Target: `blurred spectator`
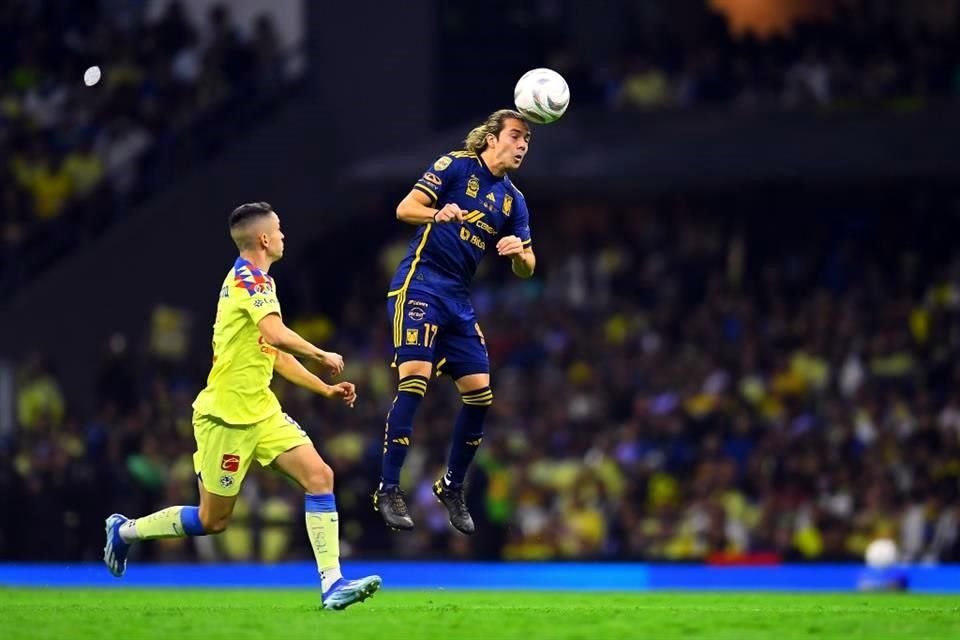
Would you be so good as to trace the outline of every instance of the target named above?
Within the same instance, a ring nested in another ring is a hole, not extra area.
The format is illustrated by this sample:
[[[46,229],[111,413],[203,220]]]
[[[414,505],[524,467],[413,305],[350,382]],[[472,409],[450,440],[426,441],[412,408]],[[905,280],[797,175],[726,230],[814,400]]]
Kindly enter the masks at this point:
[[[627,108],[644,109],[658,108],[667,105],[670,100],[670,89],[666,76],[663,71],[655,67],[645,57],[639,56],[628,62],[629,68],[620,85],[615,101],[618,106]]]
[[[105,176],[114,192],[120,195],[128,195],[136,185],[136,180],[140,170],[138,160],[153,142],[150,133],[143,127],[128,119],[122,119],[116,121],[102,131],[96,142],[97,153],[103,160]]]
[[[18,373],[17,412],[17,421],[26,430],[38,430],[45,427],[58,427],[65,417],[65,401],[58,382],[45,358],[39,354],[35,354],[25,362]]]

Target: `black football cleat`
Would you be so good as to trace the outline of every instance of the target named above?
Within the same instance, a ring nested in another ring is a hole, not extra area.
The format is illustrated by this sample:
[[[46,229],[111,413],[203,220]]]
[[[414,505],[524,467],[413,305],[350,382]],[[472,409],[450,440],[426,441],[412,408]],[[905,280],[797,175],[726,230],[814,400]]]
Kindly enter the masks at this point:
[[[405,495],[398,485],[384,489],[378,489],[373,496],[374,509],[380,513],[387,526],[395,530],[410,530],[414,529],[414,523],[409,513],[405,500]]]
[[[447,485],[442,477],[433,486],[433,493],[448,512],[450,523],[459,531],[467,535],[473,534],[475,530],[475,525],[465,503],[463,486]]]

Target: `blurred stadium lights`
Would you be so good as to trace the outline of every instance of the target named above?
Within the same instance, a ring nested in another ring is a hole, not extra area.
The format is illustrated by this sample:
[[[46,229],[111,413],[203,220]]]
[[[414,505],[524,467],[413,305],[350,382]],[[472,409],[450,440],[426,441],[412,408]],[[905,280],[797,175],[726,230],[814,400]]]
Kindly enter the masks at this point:
[[[737,35],[753,34],[758,36],[765,37],[788,33],[797,22],[829,15],[836,4],[836,0],[710,0],[710,6],[726,15],[731,32]]]

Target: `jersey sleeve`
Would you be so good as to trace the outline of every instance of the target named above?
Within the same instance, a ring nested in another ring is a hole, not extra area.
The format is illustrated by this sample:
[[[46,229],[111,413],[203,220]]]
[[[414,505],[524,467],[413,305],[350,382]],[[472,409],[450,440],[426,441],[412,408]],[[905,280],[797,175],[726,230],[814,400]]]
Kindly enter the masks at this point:
[[[274,282],[272,278],[266,278],[265,280],[244,288],[238,292],[238,301],[244,312],[248,314],[255,325],[259,323],[262,319],[271,313],[275,313],[282,316],[279,302],[277,296]]]
[[[523,195],[515,188],[513,188],[514,195],[513,214],[510,219],[510,234],[520,238],[524,247],[528,247],[532,245],[532,239],[530,226],[528,209]]]
[[[444,198],[451,188],[461,172],[461,163],[449,153],[438,158],[423,174],[415,183],[413,188],[422,192],[429,197],[431,206],[444,201]]]

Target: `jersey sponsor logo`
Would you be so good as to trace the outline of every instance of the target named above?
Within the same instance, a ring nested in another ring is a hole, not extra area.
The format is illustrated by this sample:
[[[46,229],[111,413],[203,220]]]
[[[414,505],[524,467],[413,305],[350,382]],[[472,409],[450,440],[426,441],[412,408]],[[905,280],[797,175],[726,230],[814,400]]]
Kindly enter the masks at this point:
[[[235,454],[223,454],[221,462],[221,470],[231,472],[236,472],[239,470],[240,460],[240,456]]]
[[[466,191],[466,195],[472,197],[477,197],[479,191],[480,185],[479,179],[475,175],[471,175],[467,182]]]
[[[423,320],[426,315],[426,310],[429,306],[428,303],[417,300],[408,300],[406,303],[407,306],[413,308],[408,309],[407,314],[408,318],[418,322]]]
[[[492,235],[497,235],[496,229],[481,220],[486,215],[478,210],[474,210],[464,216],[464,222],[471,223],[480,229]],[[485,241],[480,237],[470,232],[470,230],[462,226],[459,231],[459,235],[462,240],[475,246],[482,251],[486,250]]]
[[[502,208],[503,215],[510,216],[511,212],[513,197],[505,193]]]
[[[437,176],[433,173],[429,172],[424,173],[422,178],[426,181],[438,187],[442,185],[442,180]]]
[[[470,230],[465,227],[461,227],[459,233],[460,239],[478,248],[482,251],[486,250],[485,241],[480,237],[470,232]]]
[[[493,227],[486,223],[482,221],[478,220],[475,224],[478,228],[492,235],[497,235],[497,231]]]
[[[436,161],[433,165],[433,169],[438,172],[443,171],[449,167],[452,162],[451,158],[447,156],[443,156]]]
[[[419,345],[419,329],[406,329],[406,345]]]
[[[274,356],[278,355],[279,351],[274,347],[266,342],[266,341],[261,334],[258,338],[258,345],[260,345],[260,351],[265,354],[269,356]]]

